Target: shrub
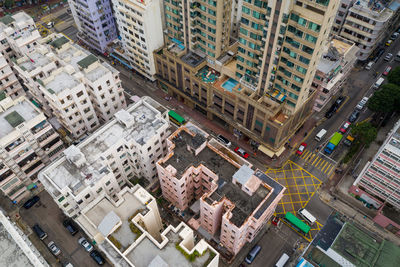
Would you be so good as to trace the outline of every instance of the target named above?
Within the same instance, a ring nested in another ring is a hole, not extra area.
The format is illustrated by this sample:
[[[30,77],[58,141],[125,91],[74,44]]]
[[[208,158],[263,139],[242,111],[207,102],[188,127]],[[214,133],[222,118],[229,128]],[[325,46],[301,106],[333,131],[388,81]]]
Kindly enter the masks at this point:
[[[129,227],[130,225],[130,229],[136,236],[135,240],[136,240],[142,235],[142,231],[138,228],[135,226],[133,222],[130,222]]]
[[[213,260],[216,255],[214,252],[210,251],[207,249],[207,252],[208,250],[210,254],[207,260],[203,265],[203,267],[207,267],[212,260]]]
[[[200,254],[196,249],[192,254],[188,254],[183,248],[179,246],[179,243],[176,243],[176,249],[180,251],[188,260],[188,261],[192,262],[195,261],[196,257],[200,256]]]
[[[115,238],[111,235],[107,238],[114,244],[115,248],[116,247],[120,250],[122,247],[121,243]]]

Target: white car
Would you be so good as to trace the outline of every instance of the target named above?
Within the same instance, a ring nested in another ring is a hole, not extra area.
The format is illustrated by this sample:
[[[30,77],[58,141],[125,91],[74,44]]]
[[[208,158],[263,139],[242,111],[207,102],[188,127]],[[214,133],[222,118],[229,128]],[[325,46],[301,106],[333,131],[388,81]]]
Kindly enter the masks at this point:
[[[78,241],[78,242],[87,252],[91,252],[93,250],[93,246],[83,237],[81,237]]]
[[[365,105],[368,101],[369,98],[367,97],[363,97],[363,99],[357,104],[356,108],[360,110],[361,110],[363,109]]]
[[[49,242],[48,247],[52,253],[52,254],[56,256],[60,254],[61,252],[59,248],[55,245],[54,241],[50,241],[52,242]]]

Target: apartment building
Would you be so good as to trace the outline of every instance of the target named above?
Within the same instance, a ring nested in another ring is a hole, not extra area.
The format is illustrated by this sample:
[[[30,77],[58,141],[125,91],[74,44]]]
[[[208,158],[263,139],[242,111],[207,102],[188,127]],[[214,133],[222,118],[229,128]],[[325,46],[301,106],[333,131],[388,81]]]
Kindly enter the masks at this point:
[[[215,42],[224,43],[229,38],[228,46],[221,44],[223,53],[214,60],[195,46],[189,50],[184,50],[181,44],[173,43],[155,52],[157,74],[159,79],[159,86],[168,93],[193,108],[197,109],[211,119],[225,126],[239,138],[246,138],[262,152],[271,157],[279,156],[285,149],[284,145],[311,113],[315,95],[311,86],[318,62],[329,34],[331,25],[338,5],[336,1],[310,1],[281,1],[277,2],[243,1],[237,42],[228,36]],[[211,10],[209,5],[202,2],[200,5]],[[223,15],[225,11],[218,11],[217,17]]]
[[[316,94],[314,108],[315,111],[320,112],[333,96],[337,96],[343,93],[344,88],[343,86],[346,82],[351,70],[352,70],[357,59],[357,53],[359,49],[353,42],[338,36],[332,36],[330,43],[322,54],[317,66],[317,70],[311,87],[317,89]]]
[[[286,188],[281,185],[260,171],[254,171],[249,163],[213,139],[205,132],[191,123],[187,123],[174,132],[167,140],[168,148],[168,155],[156,163],[163,196],[177,208],[182,211],[189,208],[196,210],[195,206],[197,206],[198,219],[193,218],[189,220],[189,224],[198,231],[205,231],[209,234],[216,237],[220,242],[232,255],[236,255],[247,242],[251,242],[271,217]]]
[[[9,96],[14,99],[19,97],[25,95],[25,93],[21,85],[11,67],[7,60],[9,60],[2,54],[0,54],[0,92],[4,92],[7,96]]]
[[[156,73],[154,61],[153,51],[163,46],[162,17],[161,0],[124,1],[112,0],[115,19],[118,26],[119,36],[121,37],[122,49],[114,49],[112,56],[126,64],[124,58],[133,69],[148,79],[154,82]]]
[[[113,40],[117,38],[117,32],[112,11],[111,0],[105,0],[89,1],[85,0],[70,0],[68,1],[76,26],[77,24],[78,31],[77,38],[83,43],[101,53],[105,53],[107,51],[107,47]]]
[[[1,52],[6,52],[2,54],[9,57],[16,56],[21,56],[33,51],[41,38],[41,37],[32,18],[24,12],[20,12],[11,16],[7,15],[0,18],[0,46]]]
[[[356,43],[360,50],[357,55],[358,59],[362,61],[367,60],[374,50],[384,42],[391,24],[398,20],[398,6],[396,5],[397,1],[365,0],[352,1],[346,0],[342,0],[340,4],[341,7],[336,17],[333,29],[336,33],[343,37]],[[392,2],[395,5],[391,5]]]
[[[155,162],[167,154],[167,145],[165,140],[169,134],[168,128],[169,126],[167,110],[157,102],[148,97],[144,97],[126,110],[121,110],[114,114],[115,118],[92,134],[76,146],[70,146],[63,152],[63,156],[44,169],[39,175],[41,181],[65,214],[71,217],[75,216],[102,192],[114,199],[117,193],[132,180],[143,177],[150,183],[157,181],[157,173]]]
[[[16,59],[14,67],[28,89],[35,102],[39,103],[48,117],[56,117],[62,126],[76,139],[82,136],[88,132],[92,132],[102,124],[110,120],[117,111],[126,107],[125,99],[119,76],[119,72],[107,63],[100,60],[87,51],[72,43],[65,37],[61,35],[52,35],[42,40],[43,44],[39,46],[31,53]]]
[[[400,236],[400,222],[399,218],[391,220],[390,217],[399,217],[397,216],[389,216],[389,214],[385,214],[386,206],[393,207],[397,214],[400,207],[400,191],[399,187],[400,183],[400,122],[399,120],[388,135],[386,139],[372,160],[366,164],[353,184],[349,191],[363,200],[371,206],[379,210],[378,216],[373,220],[383,227],[392,232]]]
[[[157,205],[156,199],[138,184],[132,188],[126,187],[118,193],[118,200],[114,201],[102,193],[89,205],[82,210],[76,221],[91,239],[95,240],[99,247],[107,256],[114,266],[133,266],[137,267],[154,266],[197,266],[218,267],[219,253],[203,240],[196,240],[192,229],[182,222],[175,227],[171,225],[164,228]],[[182,251],[189,255],[196,254],[193,262],[189,262]]]
[[[32,103],[22,96],[13,100],[12,98],[6,96],[4,92],[0,92],[0,187],[2,192],[15,203],[19,202],[26,197],[30,196],[30,190],[41,185],[37,178],[38,172],[48,163],[55,159],[64,148],[64,146],[58,134],[51,126],[42,112]]]

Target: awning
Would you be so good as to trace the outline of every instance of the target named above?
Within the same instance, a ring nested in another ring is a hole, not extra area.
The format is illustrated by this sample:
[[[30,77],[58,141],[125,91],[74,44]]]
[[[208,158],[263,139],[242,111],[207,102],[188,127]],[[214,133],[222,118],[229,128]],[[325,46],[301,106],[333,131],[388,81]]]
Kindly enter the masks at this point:
[[[113,53],[111,53],[111,55],[114,59],[118,60],[118,61],[129,69],[133,69],[132,66],[131,66],[123,60],[118,57]]]
[[[283,145],[275,154],[278,158],[283,152],[284,152],[285,148]]]
[[[262,145],[261,144],[258,148],[258,150],[259,150],[268,156],[272,158],[275,154],[278,157],[282,154],[285,149],[285,147],[283,146],[276,152],[273,151]]]
[[[275,153],[266,147],[262,145],[261,144],[258,148],[258,150],[259,150],[268,156],[272,158],[273,157]]]

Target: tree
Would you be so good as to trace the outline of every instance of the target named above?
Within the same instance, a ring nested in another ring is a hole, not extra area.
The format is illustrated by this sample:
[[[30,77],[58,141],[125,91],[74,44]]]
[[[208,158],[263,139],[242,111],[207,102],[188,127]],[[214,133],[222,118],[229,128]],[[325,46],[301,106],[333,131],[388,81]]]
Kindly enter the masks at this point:
[[[369,109],[376,112],[380,112],[389,113],[395,111],[400,111],[399,102],[400,104],[400,87],[395,84],[389,83],[390,84],[385,84],[381,87],[382,89],[378,91],[377,90],[369,100],[367,105]]]
[[[12,8],[14,5],[14,0],[5,0],[4,4],[6,8]]]
[[[389,83],[395,84],[399,86],[400,86],[400,67],[397,67],[395,68],[389,73],[388,78]]]
[[[359,122],[361,123],[357,123],[351,127],[351,135],[358,139],[361,143],[365,144],[366,147],[369,147],[370,143],[374,141],[377,135],[377,130],[371,123],[367,122]]]

